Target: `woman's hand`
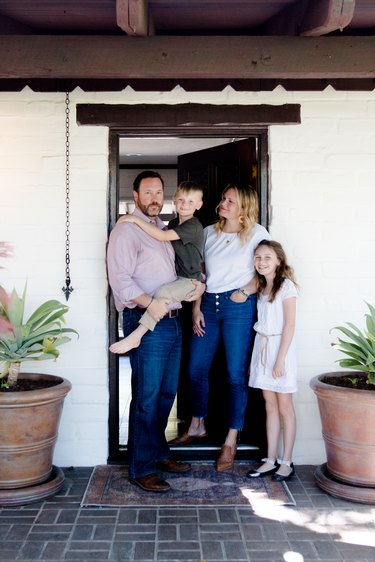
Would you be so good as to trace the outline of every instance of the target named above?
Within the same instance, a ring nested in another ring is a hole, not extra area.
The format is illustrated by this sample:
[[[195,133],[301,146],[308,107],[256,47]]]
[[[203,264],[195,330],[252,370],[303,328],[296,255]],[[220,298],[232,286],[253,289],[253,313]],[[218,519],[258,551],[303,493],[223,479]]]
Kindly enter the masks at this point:
[[[194,285],[194,289],[187,295],[185,300],[188,302],[195,301],[201,297],[205,291],[206,285],[198,280],[192,279],[192,284]]]
[[[239,303],[243,303],[247,301],[248,297],[242,293],[238,290],[237,290],[231,294],[230,299],[231,300],[234,302]]]
[[[193,310],[192,318],[193,322],[193,332],[198,336],[204,336],[205,332],[204,327],[205,329],[205,325],[204,316],[200,309],[195,307]]]
[[[243,286],[239,289],[233,292],[230,298],[233,302],[240,303],[244,303],[249,297],[257,292],[258,286],[258,282],[256,277],[253,277],[250,282]],[[247,296],[244,292],[248,293]]]

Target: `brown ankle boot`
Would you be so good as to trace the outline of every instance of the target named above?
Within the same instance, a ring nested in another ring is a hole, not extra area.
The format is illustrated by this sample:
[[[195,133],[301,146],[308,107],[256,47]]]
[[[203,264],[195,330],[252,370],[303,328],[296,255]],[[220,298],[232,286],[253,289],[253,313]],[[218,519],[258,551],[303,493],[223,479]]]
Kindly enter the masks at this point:
[[[216,463],[216,467],[217,471],[224,471],[229,469],[233,467],[235,457],[237,449],[237,445],[230,446],[224,444],[221,448],[221,452],[219,457]]]

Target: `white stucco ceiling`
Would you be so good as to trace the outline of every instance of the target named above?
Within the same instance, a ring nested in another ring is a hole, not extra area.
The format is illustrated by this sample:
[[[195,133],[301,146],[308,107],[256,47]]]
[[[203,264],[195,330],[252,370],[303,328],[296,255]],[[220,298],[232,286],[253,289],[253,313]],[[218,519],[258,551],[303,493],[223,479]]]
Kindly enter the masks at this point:
[[[178,155],[192,152],[240,140],[240,138],[184,138],[172,137],[138,138],[121,138],[119,151],[120,153],[120,164],[125,165],[134,165],[139,164],[140,166],[152,164],[176,164]]]

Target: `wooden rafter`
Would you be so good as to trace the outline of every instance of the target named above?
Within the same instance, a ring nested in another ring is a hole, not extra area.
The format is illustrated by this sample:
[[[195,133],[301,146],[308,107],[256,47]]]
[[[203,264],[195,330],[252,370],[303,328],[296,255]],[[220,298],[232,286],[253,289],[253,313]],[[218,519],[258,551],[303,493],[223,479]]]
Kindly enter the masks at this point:
[[[356,0],[299,0],[299,2],[290,5],[269,20],[265,28],[265,33],[271,35],[288,35],[319,36],[327,34],[333,31],[344,29],[352,20],[354,13]]]
[[[116,13],[117,25],[130,36],[140,36],[144,37],[153,34],[150,32],[153,27],[151,22],[151,18],[149,14],[148,0],[116,0]]]
[[[142,38],[96,36],[88,38],[77,36],[9,36],[0,36],[0,79],[34,78],[39,79],[160,79],[253,79],[359,79],[375,77],[375,37],[277,37],[238,37],[190,36],[178,37],[158,36]]]
[[[300,33],[305,36],[317,36],[326,34],[338,30],[344,29],[351,21],[353,17],[356,1],[354,0],[316,0],[309,3],[309,9],[302,22]]]

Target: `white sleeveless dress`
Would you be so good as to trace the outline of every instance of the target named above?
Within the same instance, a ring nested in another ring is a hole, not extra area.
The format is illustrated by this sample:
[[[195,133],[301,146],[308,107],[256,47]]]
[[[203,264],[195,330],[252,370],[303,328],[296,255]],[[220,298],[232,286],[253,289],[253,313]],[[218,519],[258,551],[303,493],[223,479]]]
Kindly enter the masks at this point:
[[[295,347],[295,340],[294,335],[285,358],[285,374],[281,377],[273,378],[272,372],[278,353],[284,321],[283,314],[283,306],[282,301],[288,298],[297,297],[297,290],[295,285],[290,279],[285,279],[273,302],[268,303],[268,295],[260,295],[258,299],[257,310],[258,308],[258,320],[254,326],[256,334],[250,367],[250,371],[249,386],[281,393],[293,393],[297,391],[297,371]]]

